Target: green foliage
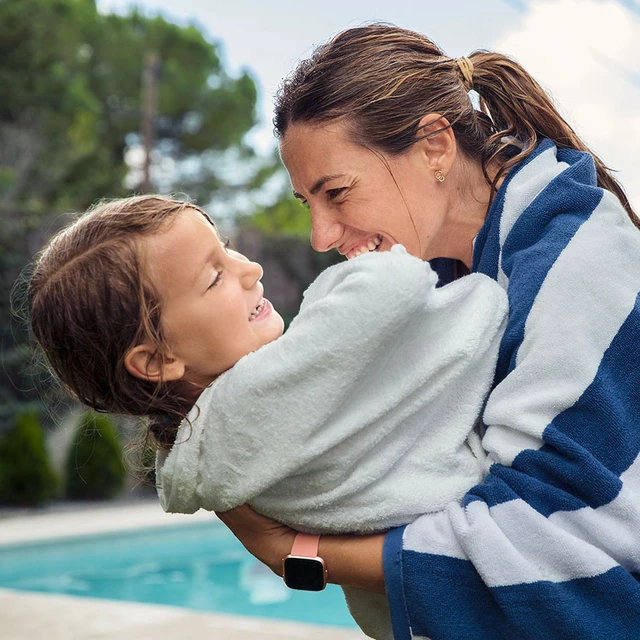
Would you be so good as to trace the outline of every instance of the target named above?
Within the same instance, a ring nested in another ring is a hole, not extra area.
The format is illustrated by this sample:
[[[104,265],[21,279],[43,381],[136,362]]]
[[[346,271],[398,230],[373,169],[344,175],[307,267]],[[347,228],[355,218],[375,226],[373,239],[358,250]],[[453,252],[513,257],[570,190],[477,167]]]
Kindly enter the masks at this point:
[[[146,55],[151,51],[158,55],[154,158],[157,166],[167,160],[172,167],[158,191],[182,190],[206,204],[216,194],[226,201],[251,181],[250,189],[258,189],[264,177],[259,166],[249,169],[245,179],[233,183],[221,174],[221,159],[231,152],[234,166],[257,161],[254,152],[243,144],[244,134],[255,125],[256,85],[247,73],[231,78],[222,63],[218,45],[194,26],[174,25],[163,18],[146,16],[133,8],[128,15],[100,14],[94,0],[0,0],[0,327],[0,350],[10,363],[0,384],[0,418],[24,399],[31,401],[36,395],[27,375],[30,359],[25,328],[18,322],[10,323],[9,291],[20,270],[53,232],[68,221],[67,212],[84,210],[97,199],[124,196],[140,187],[125,161],[126,152],[140,144],[142,119],[141,76]],[[9,428],[0,419],[0,433]]]
[[[50,464],[45,444],[43,431],[36,411],[17,413],[12,429],[6,430],[0,440],[0,502],[15,506],[38,506],[44,504],[57,494],[58,480]]]
[[[124,487],[125,471],[122,459],[122,449],[115,429],[112,423],[106,416],[87,412],[81,418],[71,443],[66,465],[66,496],[73,500],[101,500],[115,497]]]
[[[308,209],[290,193],[282,194],[276,202],[271,205],[259,208],[250,216],[241,220],[239,224],[257,229],[267,236],[284,236],[303,239],[308,241],[310,234],[310,218]]]
[[[301,201],[294,197],[291,182],[277,150],[275,150],[269,162],[264,164],[255,176],[256,182],[250,185],[254,187],[266,183],[269,191],[273,193],[270,202],[257,207],[248,215],[238,218],[237,227],[255,229],[268,238],[286,238],[303,240],[308,243],[311,232],[310,216],[308,208]]]
[[[84,209],[97,198],[124,195],[123,179],[128,171],[123,158],[127,147],[138,143],[142,116],[141,78],[146,55],[153,51],[160,61],[156,70],[158,103],[154,124],[156,141],[155,154],[178,161],[201,159],[202,154],[241,146],[243,135],[255,125],[256,85],[246,73],[232,79],[223,68],[216,43],[211,43],[195,26],[179,26],[159,17],[147,17],[134,9],[127,15],[99,14],[93,0],[22,0],[0,2],[0,203],[31,209]],[[177,164],[170,190],[182,188],[181,164]],[[214,167],[207,167],[206,175],[215,173]]]

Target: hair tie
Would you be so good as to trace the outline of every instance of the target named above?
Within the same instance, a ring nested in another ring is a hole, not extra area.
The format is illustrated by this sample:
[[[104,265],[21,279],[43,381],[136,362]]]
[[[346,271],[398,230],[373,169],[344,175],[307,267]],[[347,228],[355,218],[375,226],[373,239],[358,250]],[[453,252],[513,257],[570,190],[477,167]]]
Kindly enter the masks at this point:
[[[473,63],[469,58],[465,57],[460,57],[455,59],[460,71],[462,78],[463,85],[466,92],[472,91],[473,87],[473,77],[474,67]]]

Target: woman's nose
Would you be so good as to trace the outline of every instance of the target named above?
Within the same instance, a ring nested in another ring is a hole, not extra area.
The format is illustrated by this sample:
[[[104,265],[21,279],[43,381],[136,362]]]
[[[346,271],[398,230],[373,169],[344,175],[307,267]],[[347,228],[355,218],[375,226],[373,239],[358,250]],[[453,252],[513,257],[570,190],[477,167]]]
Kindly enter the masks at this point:
[[[311,214],[311,244],[314,250],[320,252],[328,251],[336,246],[342,237],[343,231],[342,225],[334,218],[324,215],[318,214],[312,211]]]

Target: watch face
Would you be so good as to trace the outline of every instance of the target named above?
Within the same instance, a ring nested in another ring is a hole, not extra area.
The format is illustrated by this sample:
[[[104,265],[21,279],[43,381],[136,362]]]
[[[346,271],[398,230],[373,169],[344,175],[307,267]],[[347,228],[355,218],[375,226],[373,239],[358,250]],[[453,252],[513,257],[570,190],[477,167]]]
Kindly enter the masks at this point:
[[[286,585],[292,589],[314,591],[321,591],[326,587],[324,563],[320,559],[314,558],[292,557],[288,557],[284,559],[284,580]]]

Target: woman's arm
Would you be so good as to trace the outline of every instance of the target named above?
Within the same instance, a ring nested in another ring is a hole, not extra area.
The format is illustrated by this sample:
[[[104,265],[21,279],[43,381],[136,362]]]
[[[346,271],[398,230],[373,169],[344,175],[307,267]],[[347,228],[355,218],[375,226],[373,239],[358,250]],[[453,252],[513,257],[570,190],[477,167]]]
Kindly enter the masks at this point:
[[[382,564],[382,553],[385,534],[363,536],[333,536],[325,535],[320,538],[319,555],[324,559],[327,569],[328,581],[339,585],[356,587],[384,595],[385,588]],[[218,517],[224,522],[250,553],[263,562],[278,575],[282,576],[282,559],[290,553],[296,532],[288,527],[263,516],[257,513],[246,504],[229,511],[216,513]]]

